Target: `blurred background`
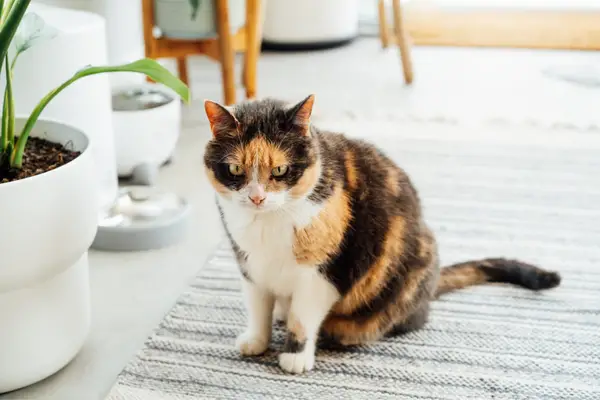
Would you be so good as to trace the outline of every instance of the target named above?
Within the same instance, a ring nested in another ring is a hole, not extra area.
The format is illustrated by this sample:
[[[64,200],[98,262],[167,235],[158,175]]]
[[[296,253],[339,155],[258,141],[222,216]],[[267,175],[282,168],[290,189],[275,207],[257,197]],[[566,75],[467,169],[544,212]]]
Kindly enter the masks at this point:
[[[507,119],[528,123],[589,125],[597,123],[592,101],[600,81],[597,51],[600,47],[600,0],[419,0],[401,1],[403,29],[413,47],[411,51],[415,82],[410,88],[404,85],[398,49],[391,42],[385,51],[378,37],[381,26],[377,0],[347,0],[315,1],[270,0],[259,2],[263,49],[258,62],[256,92],[259,97],[272,96],[294,99],[315,91],[319,111],[375,113],[404,113],[418,116],[473,120],[488,119]],[[196,16],[192,21],[189,0],[155,0],[142,7],[144,1],[86,0],[37,0],[41,3],[84,9],[99,13],[107,18],[109,61],[119,62],[142,55],[144,51],[144,15],[154,37],[161,35],[159,40],[206,38],[216,32],[216,26],[209,23],[214,13],[210,1],[200,1]],[[183,55],[186,59],[194,98],[224,100],[219,62],[197,55],[198,49],[162,42],[151,55]],[[233,35],[245,22],[245,0],[231,0],[227,2],[230,31]],[[241,78],[242,48],[239,53],[234,71],[237,100],[244,98]],[[394,24],[392,1],[385,1],[387,27],[393,34]]]

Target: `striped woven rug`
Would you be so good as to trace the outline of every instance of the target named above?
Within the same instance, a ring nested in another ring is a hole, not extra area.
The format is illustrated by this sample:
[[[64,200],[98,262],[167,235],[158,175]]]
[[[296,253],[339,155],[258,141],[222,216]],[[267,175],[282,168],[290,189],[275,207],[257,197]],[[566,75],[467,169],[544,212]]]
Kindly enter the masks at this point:
[[[333,120],[327,125],[357,136],[370,137],[408,171],[421,194],[427,219],[439,238],[441,258],[444,264],[475,257],[496,256],[518,257],[561,272],[564,281],[558,289],[536,294],[519,288],[497,285],[481,286],[448,295],[433,304],[430,322],[423,330],[349,351],[318,351],[315,370],[297,377],[281,373],[275,357],[283,342],[283,331],[276,330],[270,352],[259,358],[240,358],[234,347],[235,337],[243,330],[245,317],[237,268],[229,247],[225,241],[188,287],[136,357],[126,366],[108,396],[109,400],[263,399],[562,399],[585,400],[600,399],[600,138],[596,132],[520,129],[502,127],[470,128],[444,124],[389,121],[378,123]]]

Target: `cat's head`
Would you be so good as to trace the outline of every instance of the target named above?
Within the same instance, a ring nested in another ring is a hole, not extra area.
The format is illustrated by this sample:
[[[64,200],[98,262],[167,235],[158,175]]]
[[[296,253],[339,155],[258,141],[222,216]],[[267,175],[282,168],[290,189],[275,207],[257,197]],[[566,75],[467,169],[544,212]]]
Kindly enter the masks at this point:
[[[258,212],[278,210],[290,203],[306,198],[315,186],[320,176],[320,166],[316,141],[311,132],[310,120],[314,99],[312,94],[297,104],[289,106],[280,101],[269,99],[243,103],[231,108],[227,108],[211,101],[205,101],[205,108],[213,136],[207,145],[204,160],[206,171],[210,181],[222,200]]]

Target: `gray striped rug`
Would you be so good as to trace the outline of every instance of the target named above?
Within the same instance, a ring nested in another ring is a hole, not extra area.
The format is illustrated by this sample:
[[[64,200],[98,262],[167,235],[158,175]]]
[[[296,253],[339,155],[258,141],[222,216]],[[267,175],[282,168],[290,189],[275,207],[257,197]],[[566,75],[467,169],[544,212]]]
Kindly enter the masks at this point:
[[[543,131],[492,126],[471,128],[431,123],[363,122],[334,120],[328,124],[357,136],[367,136],[382,146],[410,173],[422,196],[427,218],[439,237],[442,262],[448,263],[469,258],[499,255],[522,258],[562,272],[563,284],[557,289],[539,294],[505,285],[478,287],[449,295],[434,303],[429,324],[421,331],[349,351],[319,351],[315,370],[300,376],[284,375],[277,366],[276,355],[282,344],[283,332],[277,329],[270,352],[259,358],[240,358],[234,348],[235,337],[242,331],[245,320],[236,263],[225,241],[148,340],[143,350],[124,369],[107,398],[111,400],[138,399],[449,399],[564,399],[583,400],[600,399],[600,137],[589,132],[550,130]]]

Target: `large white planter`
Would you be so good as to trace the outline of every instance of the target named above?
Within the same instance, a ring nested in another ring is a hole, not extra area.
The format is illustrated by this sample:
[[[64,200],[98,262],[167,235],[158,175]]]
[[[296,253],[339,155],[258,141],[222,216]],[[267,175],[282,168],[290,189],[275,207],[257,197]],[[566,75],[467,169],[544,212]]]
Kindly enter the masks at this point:
[[[115,131],[115,142],[117,158],[117,170],[120,177],[128,177],[132,175],[136,167],[145,166],[156,169],[166,162],[173,154],[179,137],[181,126],[181,101],[173,92],[156,84],[145,83],[141,84],[124,86],[114,92],[125,94],[145,93],[145,95],[137,95],[138,103],[134,99],[133,103],[138,104],[145,102],[150,102],[152,92],[164,95],[171,100],[165,104],[143,109],[119,109],[114,111],[113,120]],[[113,101],[113,107],[118,106],[118,102]]]
[[[329,43],[344,41],[354,38],[358,32],[359,0],[276,0],[266,2],[265,19],[263,29],[263,40],[268,43],[285,45],[303,45]]]
[[[0,393],[20,388],[46,378],[63,367],[78,353],[84,342],[90,327],[90,304],[87,251],[95,235],[97,227],[97,181],[94,177],[92,152],[87,137],[79,131],[62,123],[40,120],[35,126],[33,135],[71,146],[83,153],[74,160],[54,170],[32,177],[9,183],[0,184],[0,208],[1,212],[0,249]],[[25,120],[17,119],[17,130],[21,127]]]
[[[32,4],[30,9],[38,14],[49,24],[59,30],[58,36],[50,40],[41,41],[21,55],[14,71],[13,90],[15,97],[15,109],[18,114],[28,115],[46,94],[69,78],[77,71],[87,65],[107,65],[106,24],[103,18],[93,13],[59,8],[40,4]],[[101,189],[98,193],[99,214],[112,206],[117,196],[118,186],[112,116],[110,74],[99,74],[79,80],[60,93],[43,111],[42,117],[62,121],[84,132],[94,144],[92,151],[96,167],[94,179]],[[39,68],[43,65],[43,74]]]

